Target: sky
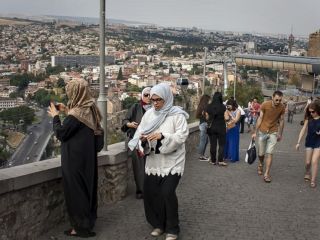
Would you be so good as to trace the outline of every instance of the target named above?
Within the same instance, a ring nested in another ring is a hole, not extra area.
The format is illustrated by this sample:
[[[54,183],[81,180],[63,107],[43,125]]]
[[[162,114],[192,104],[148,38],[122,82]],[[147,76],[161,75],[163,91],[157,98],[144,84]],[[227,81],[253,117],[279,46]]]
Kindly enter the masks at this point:
[[[209,0],[106,0],[106,16],[109,18],[157,24],[161,26],[182,27],[196,27],[209,30],[234,31],[239,32],[262,33],[290,34],[292,28],[294,35],[306,36],[320,29],[320,0]],[[15,13],[31,15],[49,15],[72,16],[99,17],[100,0],[0,0],[0,14]]]

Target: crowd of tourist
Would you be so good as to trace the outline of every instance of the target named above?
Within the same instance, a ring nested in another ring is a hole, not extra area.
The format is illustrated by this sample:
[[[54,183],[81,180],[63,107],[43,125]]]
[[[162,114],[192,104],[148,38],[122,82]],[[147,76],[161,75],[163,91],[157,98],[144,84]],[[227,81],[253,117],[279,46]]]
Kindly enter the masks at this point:
[[[189,115],[180,107],[172,105],[174,98],[172,88],[167,84],[161,83],[152,88],[148,87],[142,90],[140,101],[132,106],[123,121],[121,130],[126,133],[128,138],[128,158],[132,160],[137,199],[143,199],[146,220],[152,227],[151,235],[157,237],[166,233],[165,240],[173,240],[178,239],[180,230],[179,225],[178,201],[176,190],[184,171],[186,155],[185,144],[189,134],[187,122]],[[66,92],[69,100],[67,106],[59,104],[58,110],[55,104],[51,103],[48,112],[53,118],[53,127],[56,137],[62,142],[61,147],[62,176],[67,210],[71,227],[65,231],[66,236],[86,237],[96,236],[93,230],[97,216],[97,153],[100,149],[97,145],[97,136],[101,135],[103,131],[100,125],[101,115],[85,81],[72,80],[66,86]],[[210,164],[225,167],[240,160],[239,153],[240,134],[244,133],[245,122],[247,125],[247,131],[256,142],[258,147],[258,163],[257,172],[267,184],[271,182],[271,168],[276,145],[282,138],[284,123],[285,108],[288,113],[288,122],[291,123],[296,110],[296,105],[291,97],[287,103],[283,105],[283,92],[275,91],[271,99],[260,104],[257,98],[250,99],[247,107],[241,107],[233,97],[223,102],[223,95],[219,92],[215,92],[212,97],[204,94],[201,98],[196,113],[199,123],[200,136],[198,150],[200,161],[208,161]],[[316,179],[320,154],[320,100],[309,101],[305,109],[305,115],[295,149],[299,149],[303,136],[307,133],[305,144],[305,171],[304,180],[309,182],[312,188],[316,187]],[[66,117],[62,123],[59,116],[59,111],[66,112]],[[205,156],[207,144],[210,143],[210,156]]]

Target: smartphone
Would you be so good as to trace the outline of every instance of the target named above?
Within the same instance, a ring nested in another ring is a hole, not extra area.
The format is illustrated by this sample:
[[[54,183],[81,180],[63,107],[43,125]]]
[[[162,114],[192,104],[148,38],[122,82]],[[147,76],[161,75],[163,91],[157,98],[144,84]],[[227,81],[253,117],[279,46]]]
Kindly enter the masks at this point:
[[[60,111],[60,104],[56,102],[52,102],[57,110]]]
[[[57,110],[60,111],[60,104],[59,103],[55,103],[54,105]]]

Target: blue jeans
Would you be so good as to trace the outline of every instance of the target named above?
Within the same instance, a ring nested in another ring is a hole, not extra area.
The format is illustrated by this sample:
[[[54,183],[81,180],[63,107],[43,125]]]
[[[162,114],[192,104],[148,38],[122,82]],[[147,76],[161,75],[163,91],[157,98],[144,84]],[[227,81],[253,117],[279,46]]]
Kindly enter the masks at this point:
[[[202,157],[205,154],[206,148],[208,141],[207,128],[207,124],[208,123],[204,122],[199,125],[200,135],[200,139],[198,147],[198,152]]]

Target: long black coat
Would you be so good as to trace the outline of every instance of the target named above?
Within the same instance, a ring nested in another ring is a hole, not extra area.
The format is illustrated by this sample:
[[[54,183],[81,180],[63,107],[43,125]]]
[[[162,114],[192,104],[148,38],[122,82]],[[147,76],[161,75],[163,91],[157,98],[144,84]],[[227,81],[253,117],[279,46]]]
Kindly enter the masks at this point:
[[[70,115],[65,118],[62,125],[58,116],[53,117],[53,129],[57,138],[61,141],[61,153],[62,175],[64,190],[66,205],[72,227],[76,229],[84,229],[91,230],[94,226],[97,215],[97,153],[95,149],[95,139],[93,130],[88,127],[77,119],[71,115]]]

